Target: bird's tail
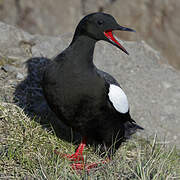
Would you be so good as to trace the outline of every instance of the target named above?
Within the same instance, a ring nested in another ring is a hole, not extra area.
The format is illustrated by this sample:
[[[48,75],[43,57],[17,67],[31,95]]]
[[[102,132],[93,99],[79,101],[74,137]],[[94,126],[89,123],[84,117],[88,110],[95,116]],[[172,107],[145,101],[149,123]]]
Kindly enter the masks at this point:
[[[137,125],[135,121],[132,119],[130,120],[132,121],[126,121],[124,124],[125,129],[125,133],[124,137],[127,139],[129,139],[131,135],[132,135],[138,131],[136,130],[144,130],[144,128],[140,127],[142,126]]]

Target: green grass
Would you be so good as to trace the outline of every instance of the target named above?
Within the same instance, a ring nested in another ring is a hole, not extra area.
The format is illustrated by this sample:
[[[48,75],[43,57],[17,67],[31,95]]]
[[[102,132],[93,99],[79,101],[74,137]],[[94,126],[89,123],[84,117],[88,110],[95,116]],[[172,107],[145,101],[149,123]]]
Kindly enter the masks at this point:
[[[122,145],[114,157],[112,161],[93,170],[88,173],[84,171],[78,173],[72,169],[68,160],[60,157],[53,153],[54,149],[58,146],[58,151],[65,153],[73,153],[76,147],[72,144],[57,138],[51,128],[48,128],[39,124],[37,119],[29,119],[20,108],[15,105],[6,103],[0,103],[0,179],[46,179],[50,180],[61,179],[106,179],[110,180],[123,179],[141,179],[146,180],[151,179],[155,180],[174,179],[180,179],[180,151],[175,148],[168,148],[164,145],[157,144],[157,137],[149,141],[135,137]],[[93,151],[93,147],[87,147],[85,153],[88,162],[98,162],[103,160]]]

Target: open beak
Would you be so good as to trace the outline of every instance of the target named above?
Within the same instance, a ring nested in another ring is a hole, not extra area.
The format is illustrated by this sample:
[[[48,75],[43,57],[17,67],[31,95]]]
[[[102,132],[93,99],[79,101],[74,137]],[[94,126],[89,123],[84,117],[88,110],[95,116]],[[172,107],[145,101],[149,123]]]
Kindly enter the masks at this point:
[[[123,27],[119,25],[118,26],[118,27],[113,29],[107,30],[104,32],[104,34],[108,39],[110,43],[111,43],[122,50],[123,51],[128,55],[130,54],[126,51],[126,50],[118,41],[114,36],[112,32],[114,30],[128,31],[133,32],[137,32],[134,30],[129,28]]]

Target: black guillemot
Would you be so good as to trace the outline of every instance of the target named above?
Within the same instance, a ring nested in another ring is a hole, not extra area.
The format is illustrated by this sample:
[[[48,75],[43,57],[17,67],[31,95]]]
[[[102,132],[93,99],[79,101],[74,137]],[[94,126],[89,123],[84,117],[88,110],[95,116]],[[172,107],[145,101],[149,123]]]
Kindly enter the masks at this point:
[[[96,41],[103,40],[109,42],[123,51],[128,54],[126,50],[113,35],[112,31],[114,30],[135,32],[132,29],[120,26],[111,15],[103,13],[92,13],[83,18],[78,25],[75,31],[73,39],[69,46],[65,50],[55,57],[45,70],[42,83],[44,94],[48,104],[53,112],[57,115],[57,117],[67,125],[71,127],[82,135],[83,139],[74,155],[67,155],[65,156],[71,160],[78,161],[83,161],[83,150],[86,144],[86,139],[92,140],[98,144],[103,144],[107,150],[112,148],[117,149],[124,140],[130,135],[134,134],[137,129],[144,129],[137,125],[135,121],[130,117],[129,108],[127,97],[116,80],[109,74],[98,69],[93,62],[93,55]],[[82,164],[77,163],[72,165],[77,169],[82,169]],[[95,167],[90,165],[87,168]]]

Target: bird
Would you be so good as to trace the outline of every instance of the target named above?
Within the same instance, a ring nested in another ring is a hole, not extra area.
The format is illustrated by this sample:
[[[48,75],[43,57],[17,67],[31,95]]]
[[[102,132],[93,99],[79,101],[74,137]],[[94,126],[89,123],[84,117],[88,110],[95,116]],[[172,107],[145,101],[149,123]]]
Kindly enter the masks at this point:
[[[113,149],[117,150],[123,141],[133,134],[139,129],[143,130],[144,129],[140,126],[131,118],[130,113],[128,100],[126,95],[119,84],[116,79],[109,74],[97,68],[93,61],[93,56],[96,42],[103,40],[118,48],[128,55],[127,51],[113,34],[113,30],[135,32],[135,30],[119,25],[112,15],[100,12],[96,12],[87,15],[80,21],[76,28],[71,42],[69,46],[54,58],[44,71],[42,83],[44,95],[50,108],[63,123],[80,133],[82,137],[82,141],[74,154],[70,155],[63,155],[68,159],[77,162],[72,165],[75,169],[82,169],[82,165],[84,160],[83,155],[83,151],[86,144],[87,140],[91,140],[96,143],[104,146],[104,150]],[[94,167],[98,164],[94,163],[87,166],[86,168],[89,169]]]

